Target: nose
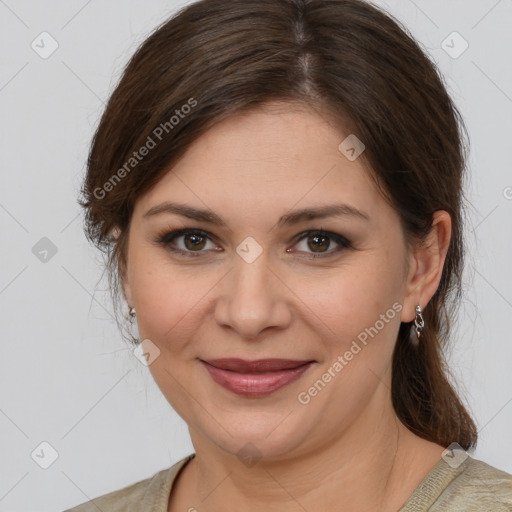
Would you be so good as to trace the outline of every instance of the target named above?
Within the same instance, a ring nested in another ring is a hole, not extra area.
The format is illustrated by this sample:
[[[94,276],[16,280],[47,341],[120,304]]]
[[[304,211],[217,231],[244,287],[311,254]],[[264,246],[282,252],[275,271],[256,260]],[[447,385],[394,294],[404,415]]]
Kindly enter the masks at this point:
[[[239,257],[234,258],[234,267],[219,284],[215,310],[215,319],[219,326],[232,328],[242,340],[255,340],[261,337],[261,333],[266,330],[277,329],[283,329],[289,326],[291,318],[291,304],[289,299],[292,293],[275,270],[270,267],[264,253],[254,261],[250,263]]]

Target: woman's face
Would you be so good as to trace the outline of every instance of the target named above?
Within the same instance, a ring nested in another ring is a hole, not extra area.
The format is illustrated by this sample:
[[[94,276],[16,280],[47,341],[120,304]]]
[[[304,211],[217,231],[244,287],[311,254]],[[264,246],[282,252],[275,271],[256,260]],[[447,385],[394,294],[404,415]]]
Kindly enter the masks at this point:
[[[315,113],[281,105],[281,110],[261,109],[222,121],[196,141],[177,165],[136,204],[130,228],[127,272],[123,287],[129,304],[136,307],[139,334],[150,354],[150,371],[167,400],[188,424],[194,444],[209,443],[236,455],[248,450],[269,458],[304,453],[332,442],[368,413],[391,408],[391,358],[401,320],[412,321],[415,304],[408,276],[409,255],[397,213],[383,199],[357,157],[337,149],[346,136]],[[253,377],[224,370],[214,370],[202,361],[235,357],[243,360],[282,359],[313,363],[302,368]],[[212,214],[194,218],[167,211],[151,214],[147,213],[165,202]],[[337,207],[337,215],[294,215],[303,210],[320,210]],[[164,234],[183,229],[194,230],[171,239]]]

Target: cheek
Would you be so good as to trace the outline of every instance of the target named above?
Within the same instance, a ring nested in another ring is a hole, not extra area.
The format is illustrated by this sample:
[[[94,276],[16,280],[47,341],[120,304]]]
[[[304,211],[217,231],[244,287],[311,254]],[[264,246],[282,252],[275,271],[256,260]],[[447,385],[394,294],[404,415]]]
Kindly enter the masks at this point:
[[[159,362],[176,372],[179,365],[186,361],[193,361],[198,355],[198,345],[194,342],[201,337],[201,331],[208,325],[212,325],[212,317],[215,311],[216,286],[220,285],[225,274],[225,269],[196,265],[182,266],[167,261],[163,258],[152,256],[152,261],[148,261],[148,271],[134,271],[135,291],[140,310],[137,316],[137,324],[141,339],[149,339],[158,346],[162,356]]]
[[[357,258],[335,270],[331,269],[322,274],[316,273],[295,281],[294,291],[300,300],[298,302],[305,316],[310,318],[313,326],[321,330],[322,338],[336,345],[348,345],[361,333],[370,328],[377,322],[379,330],[387,331],[390,324],[398,325],[400,316],[398,312],[401,299],[401,290],[398,277],[400,269],[386,257],[385,253],[369,252],[365,254],[360,253]],[[383,330],[381,315],[384,315],[385,328]]]
[[[142,291],[138,295],[139,302],[143,313],[137,319],[140,336],[151,340],[158,345],[165,345],[166,350],[176,351],[184,344],[191,333],[189,323],[198,324],[192,320],[197,313],[194,309],[201,307],[198,303],[204,293],[194,293],[190,288],[190,283],[181,284],[176,279],[166,286],[161,280],[147,280]]]
[[[137,324],[141,339],[149,338],[162,349],[162,345],[173,350],[178,349],[181,341],[187,339],[186,331],[197,309],[201,307],[201,299],[213,283],[213,279],[200,279],[191,275],[190,271],[184,272],[178,267],[166,261],[165,251],[155,253],[154,249],[146,251],[140,249],[134,252],[130,274],[130,280],[132,293],[137,300]],[[172,344],[166,343],[172,339]]]
[[[309,386],[315,387],[319,379],[327,383],[325,394],[322,390],[315,399],[316,407],[333,409],[333,428],[337,428],[337,422],[348,421],[353,418],[364,404],[368,403],[378,387],[387,381],[391,366],[394,346],[400,323],[401,300],[399,287],[390,271],[380,272],[377,266],[368,264],[361,268],[354,268],[340,273],[336,280],[331,279],[327,290],[317,285],[303,288],[312,291],[308,303],[322,321],[322,331],[316,335],[322,340],[323,359],[322,364],[317,373],[309,379],[301,391],[308,393]]]

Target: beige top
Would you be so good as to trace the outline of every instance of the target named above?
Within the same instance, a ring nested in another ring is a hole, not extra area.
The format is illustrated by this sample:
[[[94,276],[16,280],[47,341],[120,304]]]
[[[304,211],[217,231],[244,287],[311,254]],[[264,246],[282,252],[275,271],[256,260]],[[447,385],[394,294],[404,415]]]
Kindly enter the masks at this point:
[[[459,466],[453,467],[442,458],[429,472],[404,505],[398,512],[512,512],[512,476],[485,463],[468,456]],[[89,501],[64,512],[131,512],[139,511],[156,512],[167,512],[170,493],[174,482],[179,472],[196,454],[191,454],[169,468],[159,471],[154,476]]]

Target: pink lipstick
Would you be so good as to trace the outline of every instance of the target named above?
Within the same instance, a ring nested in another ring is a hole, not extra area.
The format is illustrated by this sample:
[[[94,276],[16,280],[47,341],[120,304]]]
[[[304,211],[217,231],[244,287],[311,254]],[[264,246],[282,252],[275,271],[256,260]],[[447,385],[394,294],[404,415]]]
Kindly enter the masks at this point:
[[[276,391],[298,379],[310,368],[315,361],[307,360],[269,359],[263,359],[252,361],[230,358],[205,360],[200,360],[214,381],[228,390],[239,395],[249,397],[261,397],[266,396]]]

